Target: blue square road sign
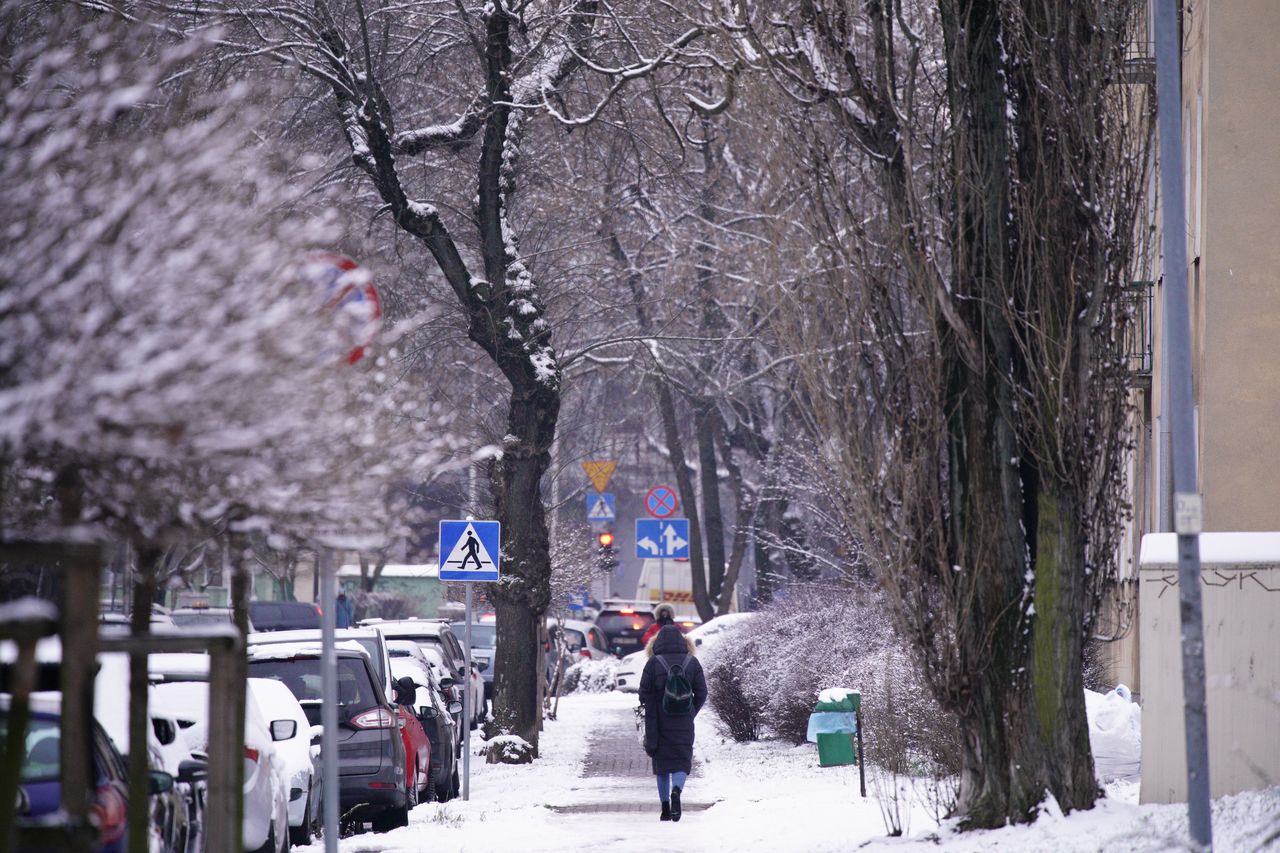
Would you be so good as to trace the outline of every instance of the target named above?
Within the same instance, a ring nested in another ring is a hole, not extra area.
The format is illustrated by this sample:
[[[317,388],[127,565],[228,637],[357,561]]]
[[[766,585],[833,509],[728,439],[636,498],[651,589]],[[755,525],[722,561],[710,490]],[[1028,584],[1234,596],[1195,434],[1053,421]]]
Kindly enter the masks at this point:
[[[471,521],[441,520],[439,540],[441,557],[439,575],[442,581],[486,582],[498,581],[500,575],[500,521]]]

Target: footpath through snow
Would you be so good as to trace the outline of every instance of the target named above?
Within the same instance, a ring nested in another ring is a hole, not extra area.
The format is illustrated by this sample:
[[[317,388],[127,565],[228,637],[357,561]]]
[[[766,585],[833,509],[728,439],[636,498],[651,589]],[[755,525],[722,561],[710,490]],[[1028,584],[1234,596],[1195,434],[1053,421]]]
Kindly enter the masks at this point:
[[[1050,805],[1036,825],[957,835],[930,815],[924,786],[901,788],[897,801],[906,838],[887,838],[880,802],[892,807],[892,783],[868,774],[866,800],[860,798],[857,767],[818,768],[815,748],[769,741],[740,745],[719,737],[709,707],[699,716],[695,766],[684,796],[685,817],[680,823],[659,823],[656,791],[644,754],[635,740],[632,716],[634,694],[574,694],[560,700],[559,720],[547,722],[541,740],[542,757],[532,765],[487,765],[481,757],[472,761],[471,801],[421,805],[411,813],[409,826],[382,835],[366,834],[342,840],[341,851],[528,851],[708,851],[767,850],[771,853],[863,850],[920,853],[941,847],[949,851],[1170,851],[1187,849],[1185,805],[1136,806],[1137,784],[1126,780],[1108,784],[1109,797],[1089,812],[1062,816]],[[1280,838],[1265,840],[1280,831],[1280,788],[1220,799],[1214,804],[1216,851],[1280,850]],[[320,853],[320,844],[302,849]]]

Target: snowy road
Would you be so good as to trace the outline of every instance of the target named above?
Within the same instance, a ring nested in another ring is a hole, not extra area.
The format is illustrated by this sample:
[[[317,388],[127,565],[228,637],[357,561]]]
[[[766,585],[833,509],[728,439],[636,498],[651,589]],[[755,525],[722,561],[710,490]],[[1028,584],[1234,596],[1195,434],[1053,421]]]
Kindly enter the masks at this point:
[[[904,789],[898,797],[908,839],[887,839],[880,803],[892,804],[890,785],[869,774],[867,800],[859,796],[857,768],[818,768],[814,748],[774,742],[735,744],[718,736],[711,713],[700,714],[695,770],[686,788],[684,820],[677,824],[659,822],[656,793],[644,755],[634,740],[631,710],[634,694],[572,695],[561,700],[559,720],[546,722],[539,761],[523,766],[472,764],[472,801],[421,805],[410,814],[410,826],[382,835],[368,834],[342,840],[342,853],[394,851],[606,851],[649,853],[656,849],[814,853],[856,849],[919,853],[943,848],[954,853],[1006,851],[1178,851],[1187,831],[1184,806],[1136,806],[1137,786],[1131,782],[1108,786],[1110,797],[1090,812],[1063,817],[1047,812],[1035,825],[955,836],[929,816],[924,789]],[[1217,851],[1280,849],[1280,841],[1267,841],[1272,832],[1280,832],[1280,787],[1224,799],[1214,804]],[[302,850],[321,853],[322,844]]]

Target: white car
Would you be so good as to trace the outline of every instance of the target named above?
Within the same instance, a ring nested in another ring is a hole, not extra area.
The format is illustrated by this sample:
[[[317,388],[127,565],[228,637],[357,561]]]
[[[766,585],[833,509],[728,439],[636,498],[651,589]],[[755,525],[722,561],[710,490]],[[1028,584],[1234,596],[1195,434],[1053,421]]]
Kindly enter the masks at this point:
[[[292,720],[285,718],[274,719],[270,725],[255,697],[252,683],[258,679],[249,679],[246,687],[242,840],[244,849],[261,853],[285,853],[289,844],[288,810],[289,794],[282,755],[276,750],[272,729],[279,735],[287,730]],[[154,694],[158,712],[177,719],[191,751],[207,752],[209,699],[207,682],[188,681],[166,683],[155,686]]]
[[[273,741],[283,760],[285,778],[289,788],[288,819],[290,840],[292,844],[307,845],[323,826],[322,775],[320,761],[320,746],[313,741],[323,729],[319,726],[312,726],[294,695],[282,682],[271,679],[251,678],[247,680],[260,708],[271,709]],[[295,724],[290,735],[288,725],[279,725],[284,720],[292,720]]]
[[[717,617],[689,631],[685,636],[694,642],[696,653],[701,655],[708,651],[718,643],[732,630],[750,620],[754,613],[731,613]],[[640,679],[647,659],[644,649],[624,656],[617,670],[615,685],[616,689],[625,692],[638,692]]]

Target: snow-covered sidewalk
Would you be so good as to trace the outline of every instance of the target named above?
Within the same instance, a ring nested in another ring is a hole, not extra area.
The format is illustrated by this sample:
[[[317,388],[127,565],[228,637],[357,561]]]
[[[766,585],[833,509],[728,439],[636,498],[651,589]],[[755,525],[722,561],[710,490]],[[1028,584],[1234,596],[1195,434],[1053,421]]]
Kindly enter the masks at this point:
[[[868,775],[868,798],[860,798],[857,767],[819,768],[815,748],[770,741],[740,745],[719,737],[710,710],[699,716],[695,771],[686,788],[684,819],[678,823],[659,823],[656,791],[630,722],[635,695],[608,693],[565,696],[560,702],[559,720],[547,722],[541,740],[541,758],[531,765],[487,765],[481,757],[472,761],[471,801],[420,805],[410,815],[410,826],[382,835],[366,834],[341,841],[342,851],[563,851],[567,849],[626,851],[677,849],[687,851],[846,851],[852,849],[907,851],[946,849],[950,851],[1157,851],[1186,849],[1185,805],[1136,806],[1137,785],[1125,781],[1108,786],[1110,797],[1093,810],[1064,817],[1048,812],[1033,826],[957,835],[938,825],[926,806],[923,785],[899,798],[906,838],[887,838],[877,793],[888,788]],[[1215,805],[1215,838],[1217,851],[1250,851],[1280,847],[1280,840],[1264,841],[1280,829],[1280,788],[1220,799]]]

